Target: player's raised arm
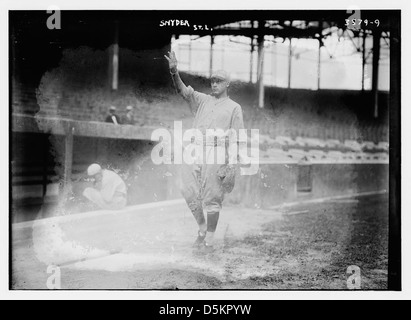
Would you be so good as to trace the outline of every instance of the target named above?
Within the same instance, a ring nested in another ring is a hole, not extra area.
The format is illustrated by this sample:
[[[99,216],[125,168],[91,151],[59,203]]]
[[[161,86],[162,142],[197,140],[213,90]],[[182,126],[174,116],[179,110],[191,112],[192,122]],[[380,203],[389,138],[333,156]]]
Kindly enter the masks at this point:
[[[177,61],[176,56],[174,51],[170,51],[172,52],[168,52],[170,56],[164,55],[164,57],[168,60],[169,64],[170,72],[177,89],[178,93],[184,96],[186,96],[188,89],[181,79],[178,72],[177,65]]]

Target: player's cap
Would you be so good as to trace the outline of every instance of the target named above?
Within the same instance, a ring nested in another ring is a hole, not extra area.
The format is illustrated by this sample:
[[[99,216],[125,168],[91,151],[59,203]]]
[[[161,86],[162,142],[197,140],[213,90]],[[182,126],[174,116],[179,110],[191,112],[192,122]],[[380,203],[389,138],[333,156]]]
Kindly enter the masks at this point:
[[[114,106],[110,106],[109,110],[114,111],[116,110],[116,107]]]
[[[88,167],[87,172],[87,173],[89,176],[93,176],[99,173],[102,169],[100,165],[96,164],[92,164]]]
[[[217,70],[212,73],[211,79],[218,79],[228,81],[230,81],[230,77],[228,73],[226,71],[222,70]]]
[[[127,112],[128,111],[133,110],[133,107],[130,105],[126,107]]]

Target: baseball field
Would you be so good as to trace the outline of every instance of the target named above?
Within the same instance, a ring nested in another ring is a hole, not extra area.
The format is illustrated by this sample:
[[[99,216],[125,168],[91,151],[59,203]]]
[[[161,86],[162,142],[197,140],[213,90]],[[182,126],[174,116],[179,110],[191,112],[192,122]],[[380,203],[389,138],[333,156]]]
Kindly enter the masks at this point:
[[[376,194],[362,194],[355,196],[326,198],[261,209],[227,206],[223,208],[217,230],[215,252],[206,254],[191,247],[196,237],[196,224],[184,202],[177,200],[134,206],[115,212],[99,211],[12,224],[11,285],[12,289],[50,289],[50,277],[58,268],[59,284],[60,289],[152,289],[181,290],[187,289],[238,290],[348,290],[351,279],[346,269],[352,266],[357,268],[356,288],[364,290],[387,289],[388,249],[388,193],[383,192]]]

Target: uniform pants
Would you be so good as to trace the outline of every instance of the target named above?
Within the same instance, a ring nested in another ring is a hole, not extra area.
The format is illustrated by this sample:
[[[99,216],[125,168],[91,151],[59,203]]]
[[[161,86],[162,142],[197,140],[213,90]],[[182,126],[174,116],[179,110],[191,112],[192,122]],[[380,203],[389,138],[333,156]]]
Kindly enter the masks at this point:
[[[106,201],[99,190],[92,188],[89,187],[84,190],[83,195],[89,200],[97,205],[102,209],[109,210],[119,210],[123,209],[126,205],[127,200],[126,199],[126,195],[125,195],[121,193],[115,193],[111,201]]]
[[[210,152],[213,147],[206,147],[204,150],[204,159],[208,159],[209,161],[203,161],[199,164],[187,164],[183,163],[182,168],[182,180],[183,184],[181,192],[192,212],[200,209],[204,209],[208,212],[219,212],[222,207],[222,203],[224,199],[224,192],[221,184],[221,180],[217,173],[218,171],[224,164],[217,163],[217,148],[214,148],[214,163],[209,160],[213,157],[213,152]],[[225,155],[224,154],[223,163],[225,159]]]

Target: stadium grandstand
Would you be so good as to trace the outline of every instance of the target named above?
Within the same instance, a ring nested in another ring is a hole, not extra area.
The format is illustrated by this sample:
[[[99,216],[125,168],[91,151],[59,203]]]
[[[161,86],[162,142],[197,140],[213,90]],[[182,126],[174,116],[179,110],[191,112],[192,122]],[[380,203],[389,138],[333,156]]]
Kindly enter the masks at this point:
[[[201,92],[209,92],[208,78],[213,69],[224,68],[233,74],[230,97],[242,106],[246,129],[260,129],[260,163],[299,165],[301,161],[316,165],[368,165],[373,167],[371,176],[382,176],[381,181],[386,181],[389,158],[389,116],[393,101],[389,72],[396,72],[390,55],[393,44],[393,16],[379,11],[361,11],[361,17],[368,22],[357,25],[351,20],[360,18],[345,11],[275,11],[133,12],[91,11],[87,12],[65,11],[61,13],[62,29],[50,30],[46,27],[47,12],[10,12],[10,61],[11,175],[14,222],[32,218],[33,208],[61,203],[69,205],[82,185],[77,179],[93,161],[121,172],[130,189],[131,204],[179,198],[176,173],[168,167],[154,168],[148,159],[153,145],[151,134],[154,129],[161,127],[172,129],[174,121],[181,120],[188,129],[193,119],[185,102],[176,93],[170,78],[167,63],[163,57],[171,48],[177,52],[183,81]],[[114,105],[121,115],[130,104],[134,109],[135,124],[115,126],[104,122],[109,108]],[[171,27],[160,21],[188,21],[190,26],[183,25]],[[229,48],[233,44],[238,47],[243,58],[232,64],[236,52]],[[240,197],[233,193],[234,203]],[[301,64],[305,56],[308,65]],[[81,210],[73,205],[72,211]],[[255,198],[248,202],[254,206]]]

